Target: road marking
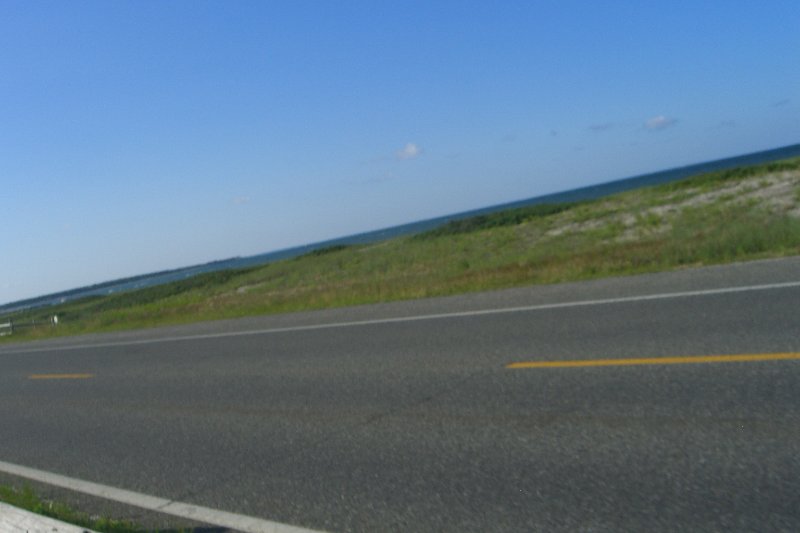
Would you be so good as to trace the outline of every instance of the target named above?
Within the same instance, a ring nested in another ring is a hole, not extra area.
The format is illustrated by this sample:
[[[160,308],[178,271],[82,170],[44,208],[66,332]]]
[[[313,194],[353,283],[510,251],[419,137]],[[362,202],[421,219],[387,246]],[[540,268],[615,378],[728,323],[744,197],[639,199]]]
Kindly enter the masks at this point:
[[[28,376],[28,379],[35,380],[46,380],[69,379],[89,379],[94,377],[94,374],[86,373],[69,373],[67,374],[32,374]]]
[[[750,354],[728,355],[694,356],[668,357],[642,358],[612,359],[578,360],[544,361],[532,361],[511,363],[505,366],[509,369],[538,368],[561,368],[638,365],[660,365],[739,362],[767,361],[790,360],[800,360],[800,353],[774,353],[770,354]]]
[[[174,342],[265,335],[281,333],[367,326],[420,321],[527,312],[578,307],[616,304],[658,300],[716,295],[800,287],[800,281],[702,290],[652,294],[636,296],[564,302],[514,307],[410,316],[343,322],[338,322],[229,332],[166,337],[161,338],[61,346],[52,346],[37,348],[0,350],[0,354],[18,354],[85,349],[144,345]]]
[[[318,531],[248,516],[166,499],[64,476],[6,462],[0,461],[0,471],[9,474],[90,495],[182,518],[198,521],[249,533],[319,533]]]

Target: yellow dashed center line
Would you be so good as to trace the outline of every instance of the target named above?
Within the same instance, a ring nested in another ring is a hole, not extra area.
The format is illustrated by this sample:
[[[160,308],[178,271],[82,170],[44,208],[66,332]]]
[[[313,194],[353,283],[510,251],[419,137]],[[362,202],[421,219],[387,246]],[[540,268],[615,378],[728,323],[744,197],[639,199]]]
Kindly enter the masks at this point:
[[[604,359],[517,362],[506,365],[507,369],[540,368],[564,368],[610,366],[651,365],[661,365],[684,364],[745,362],[791,360],[800,360],[800,353],[773,353],[770,354],[709,355],[703,356],[660,357],[650,358]]]
[[[65,374],[32,374],[28,376],[28,379],[35,380],[42,380],[65,379],[86,379],[93,378],[95,374],[85,373],[67,373]]]

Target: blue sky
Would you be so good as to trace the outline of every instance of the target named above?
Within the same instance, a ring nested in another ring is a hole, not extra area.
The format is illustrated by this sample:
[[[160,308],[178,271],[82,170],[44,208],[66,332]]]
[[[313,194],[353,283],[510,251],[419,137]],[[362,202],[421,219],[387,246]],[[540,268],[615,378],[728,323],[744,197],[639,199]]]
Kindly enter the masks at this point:
[[[277,1],[0,1],[0,304],[111,279],[235,256],[244,256],[687,164],[798,143],[800,133],[800,4],[796,1],[519,1],[490,2]]]

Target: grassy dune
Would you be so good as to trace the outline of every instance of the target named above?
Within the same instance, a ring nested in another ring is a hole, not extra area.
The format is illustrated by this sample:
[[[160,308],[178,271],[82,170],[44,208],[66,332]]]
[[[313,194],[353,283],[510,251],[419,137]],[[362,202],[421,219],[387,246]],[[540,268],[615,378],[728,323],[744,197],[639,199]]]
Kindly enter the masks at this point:
[[[800,254],[800,158],[706,174],[664,185],[639,189],[593,201],[565,204],[549,204],[516,209],[454,222],[428,232],[370,245],[332,248],[257,268],[210,273],[176,283],[100,298],[93,298],[10,317],[16,320],[30,320],[58,313],[60,326],[24,329],[2,341],[142,327],[425,297],[526,285],[562,282],[770,257]]]

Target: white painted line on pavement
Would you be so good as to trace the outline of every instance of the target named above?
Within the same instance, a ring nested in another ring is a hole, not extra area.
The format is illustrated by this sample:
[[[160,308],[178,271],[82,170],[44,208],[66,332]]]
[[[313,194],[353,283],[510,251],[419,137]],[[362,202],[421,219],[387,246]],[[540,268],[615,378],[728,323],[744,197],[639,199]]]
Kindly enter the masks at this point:
[[[0,355],[73,350],[81,349],[115,347],[154,344],[172,342],[213,339],[327,329],[365,326],[407,322],[526,312],[588,306],[593,306],[690,297],[708,296],[726,294],[800,287],[800,281],[689,291],[643,295],[636,296],[575,301],[502,308],[398,317],[294,326],[240,331],[167,337],[150,339],[46,347],[14,350],[0,350]]]
[[[229,528],[247,533],[320,533],[313,530],[248,516],[166,499],[64,476],[6,462],[0,460],[0,472],[2,472],[51,485],[161,513]]]

